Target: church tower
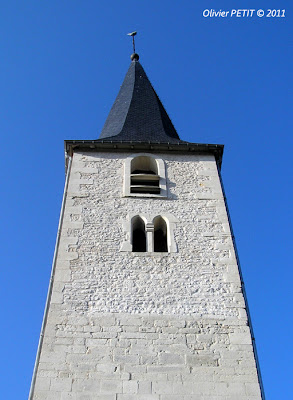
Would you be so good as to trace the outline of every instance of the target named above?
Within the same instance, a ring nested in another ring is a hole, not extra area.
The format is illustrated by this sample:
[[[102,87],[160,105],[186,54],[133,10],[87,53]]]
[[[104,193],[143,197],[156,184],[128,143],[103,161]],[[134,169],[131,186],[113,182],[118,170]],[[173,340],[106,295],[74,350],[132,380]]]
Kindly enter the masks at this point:
[[[29,400],[265,400],[241,274],[220,175],[223,145],[191,143],[181,140],[139,61],[138,55],[133,53],[130,66],[98,140],[65,140],[66,164],[66,179],[51,277]]]

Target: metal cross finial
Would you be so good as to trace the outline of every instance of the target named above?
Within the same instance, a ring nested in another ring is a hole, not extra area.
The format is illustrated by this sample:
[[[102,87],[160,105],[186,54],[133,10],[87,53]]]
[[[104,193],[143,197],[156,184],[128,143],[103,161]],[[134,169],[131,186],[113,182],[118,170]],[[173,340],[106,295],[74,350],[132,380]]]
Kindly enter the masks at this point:
[[[128,33],[127,35],[132,37],[133,51],[135,54],[135,42],[134,37],[137,33],[137,31],[133,31],[135,32]]]

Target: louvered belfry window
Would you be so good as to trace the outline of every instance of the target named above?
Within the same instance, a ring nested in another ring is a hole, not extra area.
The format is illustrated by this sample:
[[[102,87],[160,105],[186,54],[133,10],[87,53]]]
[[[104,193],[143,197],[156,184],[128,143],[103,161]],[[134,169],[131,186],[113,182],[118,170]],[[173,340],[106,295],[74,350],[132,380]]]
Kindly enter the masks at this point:
[[[131,182],[130,193],[156,194],[160,194],[160,177],[158,174],[158,169],[157,164],[155,159],[150,157],[144,156],[136,156],[131,162]]]

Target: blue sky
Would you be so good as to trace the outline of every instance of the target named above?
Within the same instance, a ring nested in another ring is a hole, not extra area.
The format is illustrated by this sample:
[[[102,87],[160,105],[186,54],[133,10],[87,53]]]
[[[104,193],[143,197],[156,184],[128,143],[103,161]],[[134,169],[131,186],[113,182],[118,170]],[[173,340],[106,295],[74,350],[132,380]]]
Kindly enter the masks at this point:
[[[140,60],[182,139],[202,143],[225,143],[222,172],[247,292],[267,399],[288,399],[292,391],[292,299],[292,164],[292,1],[214,1],[204,0],[174,1],[52,0],[48,2],[28,0],[1,2],[0,29],[0,111],[2,194],[1,198],[2,220],[0,233],[2,246],[1,315],[2,362],[0,367],[1,393],[6,400],[26,399],[29,390],[49,280],[64,182],[64,139],[94,139],[98,137],[130,62],[131,42],[126,33],[137,29],[137,50]],[[237,7],[256,9],[286,9],[286,18],[203,18],[204,9],[231,10]]]

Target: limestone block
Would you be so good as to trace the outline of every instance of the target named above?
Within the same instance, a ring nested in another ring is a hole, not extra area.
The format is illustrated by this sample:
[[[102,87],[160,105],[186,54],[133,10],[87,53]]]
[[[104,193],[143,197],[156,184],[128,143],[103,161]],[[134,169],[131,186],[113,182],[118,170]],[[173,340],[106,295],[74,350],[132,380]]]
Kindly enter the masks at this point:
[[[90,392],[86,392],[84,393],[77,393],[76,396],[76,400],[116,400],[116,395],[114,394],[99,394]]]
[[[71,273],[69,269],[68,269],[65,270],[57,268],[54,277],[55,282],[56,281],[63,282],[70,281],[71,275]]]
[[[181,382],[174,382],[173,380],[172,388],[173,393],[179,395],[184,396],[182,395],[186,394],[188,395],[193,393],[193,382],[187,381],[186,383],[185,381]]]
[[[171,382],[158,382],[154,381],[156,382],[152,382],[152,387],[153,393],[158,394],[172,394],[173,392],[173,383]]]
[[[232,333],[229,335],[229,339],[231,344],[247,344],[247,345],[251,344],[251,337],[249,333],[249,332],[245,333]]]
[[[187,355],[186,357],[186,361],[187,365],[194,366],[217,366],[218,364],[218,360],[215,356],[211,354],[212,355]]]
[[[138,394],[151,394],[152,390],[152,383],[149,381],[138,381]]]
[[[60,400],[61,398],[61,392],[49,391],[40,391],[40,390],[34,395],[34,399],[37,400]]]
[[[148,373],[161,374],[174,372],[179,373],[187,373],[189,372],[189,368],[187,366],[183,365],[177,366],[179,365],[173,366],[167,366],[163,365],[159,366],[155,365],[151,365],[147,367],[147,369]]]
[[[78,252],[69,252],[66,250],[60,249],[60,251],[58,251],[58,258],[59,260],[62,259],[62,261],[69,261],[77,259],[79,256]]]
[[[118,393],[122,393],[122,381],[118,380],[102,380],[101,383],[100,390],[102,394],[111,393],[115,394]]]
[[[235,396],[239,396],[243,395],[244,397],[246,394],[245,385],[246,384],[237,382],[238,383],[220,383],[216,382],[215,385],[215,392],[220,395]]]
[[[179,354],[167,353],[163,353],[159,355],[159,363],[164,365],[175,364],[180,365],[185,363],[184,356],[183,356]]]
[[[52,377],[56,377],[58,376],[58,372],[54,370],[48,369],[49,370],[45,369],[40,369],[37,374],[37,379],[44,377],[48,377],[48,378]],[[42,363],[43,368],[45,365],[45,363]]]
[[[55,270],[68,270],[66,271],[70,270],[70,260],[63,260],[59,257],[58,259],[58,256],[56,262],[56,266]]]
[[[50,378],[48,377],[40,377],[42,376],[38,377],[35,388],[36,391],[48,391],[50,386]]]
[[[123,393],[128,394],[136,394],[138,391],[138,382],[136,381],[124,381],[123,384]]]
[[[160,399],[159,395],[149,394],[137,394],[133,395],[129,394],[117,394],[117,400],[158,400]]]
[[[258,381],[253,382],[255,383],[249,382],[250,383],[245,383],[245,387],[247,395],[250,396],[255,396],[260,399],[261,397],[260,389]]]
[[[101,382],[97,380],[93,379],[74,379],[73,383],[72,384],[72,390],[74,393],[81,392],[87,392],[96,393],[100,391]]]
[[[77,399],[77,395],[76,393],[68,392],[62,392],[61,395],[61,400],[75,400]]]

